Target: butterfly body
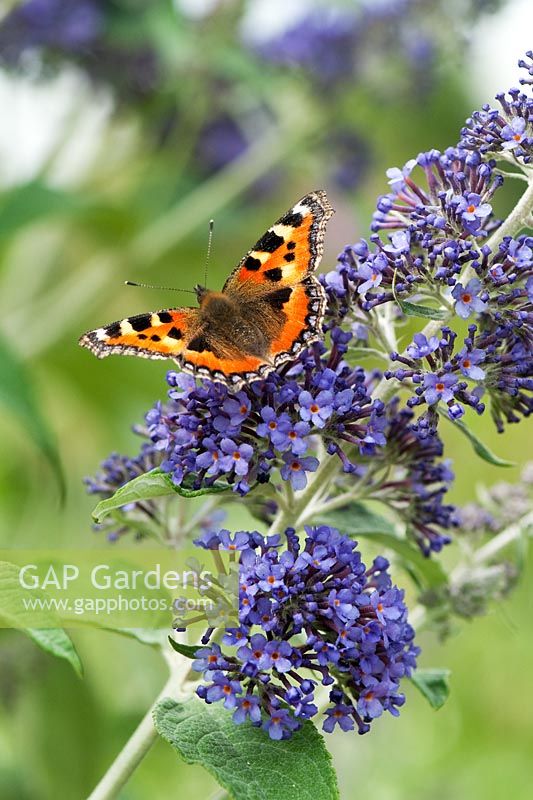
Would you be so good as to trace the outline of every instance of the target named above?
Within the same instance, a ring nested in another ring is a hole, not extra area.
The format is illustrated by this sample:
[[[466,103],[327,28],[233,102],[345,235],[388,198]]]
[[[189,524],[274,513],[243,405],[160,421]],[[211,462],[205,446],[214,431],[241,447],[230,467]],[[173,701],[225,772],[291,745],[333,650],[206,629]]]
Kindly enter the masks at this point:
[[[199,307],[170,309],[130,317],[86,333],[79,342],[101,358],[114,353],[153,358],[172,358],[187,372],[238,388],[245,382],[264,377],[278,365],[295,358],[303,348],[320,338],[325,305],[325,292],[314,274],[322,254],[325,226],[333,211],[324,192],[317,191],[307,195],[277,221],[258,241],[228,278],[221,292],[195,287]]]

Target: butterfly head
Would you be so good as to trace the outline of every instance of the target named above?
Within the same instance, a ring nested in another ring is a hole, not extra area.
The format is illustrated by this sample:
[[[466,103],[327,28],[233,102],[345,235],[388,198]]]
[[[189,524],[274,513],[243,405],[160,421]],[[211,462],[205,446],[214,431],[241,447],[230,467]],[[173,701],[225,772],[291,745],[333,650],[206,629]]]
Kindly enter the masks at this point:
[[[201,306],[203,301],[209,292],[207,288],[199,284],[194,287],[194,291],[197,297],[198,302]]]

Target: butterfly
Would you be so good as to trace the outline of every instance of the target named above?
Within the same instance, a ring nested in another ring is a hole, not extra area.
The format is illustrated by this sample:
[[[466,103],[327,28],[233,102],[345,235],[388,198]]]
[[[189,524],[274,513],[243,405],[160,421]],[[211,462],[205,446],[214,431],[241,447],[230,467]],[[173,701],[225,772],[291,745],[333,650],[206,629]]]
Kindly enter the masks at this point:
[[[321,259],[326,225],[334,212],[324,191],[315,191],[306,195],[276,221],[247,253],[227,279],[221,293],[201,286],[195,287],[199,308],[174,308],[132,316],[85,333],[78,342],[100,358],[113,354],[133,355],[155,359],[173,358],[185,372],[223,383],[238,390],[244,383],[263,378],[285,361],[294,360],[305,347],[321,338],[326,301],[325,291],[314,273]]]

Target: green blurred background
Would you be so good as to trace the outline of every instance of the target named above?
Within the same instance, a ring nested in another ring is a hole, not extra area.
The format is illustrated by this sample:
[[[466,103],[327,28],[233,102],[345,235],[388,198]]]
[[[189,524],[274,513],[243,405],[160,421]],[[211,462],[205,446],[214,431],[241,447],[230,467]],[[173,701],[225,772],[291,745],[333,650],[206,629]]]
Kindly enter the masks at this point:
[[[308,190],[326,188],[337,211],[328,231],[323,269],[330,269],[343,246],[366,234],[376,196],[386,190],[385,168],[400,165],[423,149],[454,145],[465,117],[498,90],[517,83],[516,60],[531,43],[533,12],[530,2],[361,2],[177,1],[34,0],[0,5],[0,343],[13,371],[2,370],[0,429],[1,547],[85,547],[105,544],[90,527],[91,498],[86,497],[82,481],[110,451],[133,452],[136,446],[130,428],[165,391],[165,363],[123,358],[98,361],[76,345],[82,331],[134,313],[186,302],[186,296],[124,287],[125,278],[185,288],[203,279],[208,220],[215,217],[215,236],[208,283],[216,289],[249,246],[277,216]],[[333,735],[327,740],[337,766],[342,798],[465,800],[529,799],[532,783],[531,675],[533,671],[531,564],[514,594],[485,617],[461,626],[444,646],[429,635],[422,636],[424,666],[450,666],[453,695],[437,714],[411,687],[400,719],[383,718],[368,737]],[[113,759],[165,682],[165,669],[157,655],[135,642],[108,633],[74,630],[72,635],[86,669],[83,681],[16,631],[0,631],[0,797],[6,800],[72,800],[86,796]],[[531,450],[531,428],[526,421],[498,437],[488,417],[472,420],[472,426],[497,453],[519,465],[504,471],[476,459],[465,440],[445,429],[445,440],[457,477],[451,500],[460,504],[475,498],[475,486],[516,479]],[[120,795],[123,800],[187,796],[208,798],[217,786],[201,768],[182,765],[167,745],[158,742]],[[48,458],[54,440],[68,481],[64,505]],[[517,186],[504,187],[497,212],[503,216],[517,197]],[[13,373],[26,382],[32,398],[24,408],[14,390]]]

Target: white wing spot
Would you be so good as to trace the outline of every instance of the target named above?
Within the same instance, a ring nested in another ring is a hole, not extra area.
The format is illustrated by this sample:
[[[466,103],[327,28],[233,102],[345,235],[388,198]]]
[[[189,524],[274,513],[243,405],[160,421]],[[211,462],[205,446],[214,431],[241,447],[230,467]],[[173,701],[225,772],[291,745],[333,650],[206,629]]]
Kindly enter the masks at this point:
[[[134,330],[129,321],[127,319],[121,321],[120,326],[121,333],[122,335],[126,335],[134,333]]]

